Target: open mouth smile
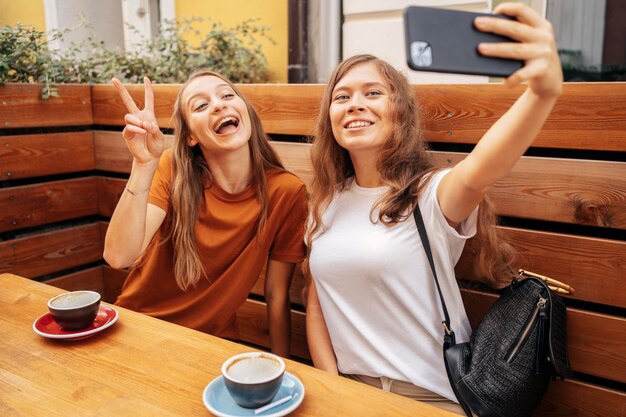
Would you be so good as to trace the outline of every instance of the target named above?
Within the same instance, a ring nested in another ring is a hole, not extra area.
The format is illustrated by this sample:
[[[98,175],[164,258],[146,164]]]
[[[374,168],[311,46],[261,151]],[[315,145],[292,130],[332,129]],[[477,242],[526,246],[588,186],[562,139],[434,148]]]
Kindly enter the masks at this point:
[[[213,126],[213,130],[218,134],[225,134],[234,132],[238,127],[240,123],[239,119],[233,116],[225,116],[217,121]]]

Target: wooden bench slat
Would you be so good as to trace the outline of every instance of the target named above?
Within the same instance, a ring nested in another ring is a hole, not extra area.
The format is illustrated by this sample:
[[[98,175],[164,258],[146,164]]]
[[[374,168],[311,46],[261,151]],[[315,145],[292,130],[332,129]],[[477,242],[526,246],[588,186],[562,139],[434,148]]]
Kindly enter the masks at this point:
[[[260,115],[266,133],[307,136],[313,135],[323,91],[323,85],[310,84],[290,85],[250,84],[252,85],[238,85],[242,91],[250,101]]]
[[[310,189],[313,176],[313,171],[310,156],[310,151],[311,145],[304,143],[298,143],[278,142],[274,141],[270,143],[279,155],[286,169],[297,175],[306,185],[307,189]]]
[[[564,86],[564,92],[544,126],[533,146],[538,147],[613,151],[626,151],[626,83],[595,83],[569,83]],[[478,85],[413,85],[414,91],[421,105],[425,139],[432,142],[476,143],[488,128],[502,115],[521,93],[524,87],[510,89],[498,84],[482,84]],[[322,85],[310,85],[251,84],[239,86],[258,111],[268,133],[311,136],[317,115],[323,89]],[[94,120],[95,124],[122,126],[125,109],[113,87],[100,85],[92,88]],[[155,108],[160,127],[172,127],[170,118],[179,85],[155,85]],[[138,103],[143,103],[143,85],[129,86],[129,90]]]
[[[267,307],[265,303],[249,299],[240,307],[237,313],[237,319],[242,341],[265,347],[270,347],[270,342],[269,329],[267,321]],[[305,317],[304,313],[291,310],[291,348],[290,352],[294,356],[305,359],[310,359],[306,339],[306,330]]]
[[[107,177],[97,177],[98,208],[98,215],[111,217],[123,192],[124,192],[127,180]]]
[[[1,136],[0,141],[0,180],[10,180],[84,171],[92,171],[95,167],[95,162],[93,138],[92,132],[74,132],[70,133],[61,133],[39,134],[12,136]]]
[[[24,186],[5,188],[0,189],[0,204],[4,208],[0,213],[0,232],[4,232],[29,227],[43,225],[59,221],[98,214],[96,186],[96,178],[82,178],[80,179],[57,181]]]
[[[617,151],[626,151],[626,83],[607,82],[603,83],[590,82],[586,83],[565,83],[563,93],[534,142],[532,147]],[[525,87],[509,89],[499,84],[476,84],[472,85],[414,85],[421,106],[426,140],[434,142],[448,142],[474,144],[481,138],[485,131],[505,113]]]
[[[109,131],[94,131],[95,163],[95,167],[99,170],[120,173],[130,173],[133,158],[125,143],[121,132]],[[165,135],[165,147],[168,148],[172,146],[174,137],[171,135]]]
[[[0,86],[0,120],[3,128],[42,127],[47,126],[80,126],[93,124],[91,101],[91,86],[87,84],[58,84],[54,85],[58,92],[58,97],[51,97],[46,100],[42,100],[39,93],[42,88],[42,84],[8,83]]]
[[[0,242],[0,272],[9,272],[25,277],[32,278],[97,261],[102,259],[102,248],[100,232],[100,226],[94,223],[82,226],[73,227]]]
[[[623,392],[603,388],[599,386],[571,380],[553,381],[549,386],[546,396],[533,415],[535,417],[573,416],[588,417],[623,417],[626,410],[626,394]]]
[[[571,362],[577,371],[621,382],[626,384],[626,351],[623,343],[626,339],[626,319],[619,317],[589,312],[577,309],[568,309],[568,331],[571,335],[569,347]]]
[[[97,223],[99,227],[100,231],[100,243],[104,251],[104,244],[108,227],[109,222],[107,221],[101,221]]]
[[[114,87],[111,85],[93,85],[91,90],[92,98],[93,124],[97,125],[120,126],[124,126],[124,117],[127,111],[125,106]],[[155,114],[160,128],[173,128],[171,117],[176,96],[181,84],[153,84],[155,102],[154,103]],[[144,89],[143,85],[126,85],[127,89],[137,104],[139,108],[143,108],[144,94]]]
[[[498,215],[603,227],[626,229],[626,163],[614,162],[552,158],[522,157],[509,173],[495,184],[489,193],[496,207]],[[451,166],[462,160],[467,155],[462,153],[431,152],[438,166]]]
[[[578,309],[568,308],[568,345],[571,365],[573,370],[578,372],[626,383],[626,351],[623,345],[626,338],[626,319],[620,317],[589,312]],[[462,289],[462,294],[467,313],[472,327],[476,326],[481,318],[498,297],[494,294],[465,289]]]
[[[95,166],[97,170],[121,173],[130,173],[133,159],[131,154],[126,145],[121,132],[107,131],[94,131],[94,140]]]
[[[322,89],[321,85],[305,85],[291,86],[281,85],[281,88],[274,88],[280,85],[254,84],[237,85],[252,103],[260,114],[264,128],[267,133],[302,135],[308,135],[312,133],[312,129],[316,116]],[[125,107],[113,86],[105,85],[94,85],[92,89],[94,124],[120,126],[124,124]],[[155,112],[160,128],[173,128],[171,117],[174,104],[180,85],[154,85],[155,97]],[[128,85],[128,91],[141,108],[144,96],[142,85]]]
[[[519,265],[527,270],[549,276],[571,285],[577,291],[571,298],[622,307],[626,307],[626,300],[623,294],[623,275],[626,262],[626,242],[621,241],[569,235],[514,228],[500,227],[504,236],[514,247],[519,254]],[[476,240],[470,239],[456,268],[457,276],[464,279],[480,281],[473,270],[474,261],[472,257],[476,254]]]
[[[88,290],[95,291],[103,295],[104,291],[102,268],[101,265],[84,270],[44,281],[44,283],[63,289],[67,291]]]

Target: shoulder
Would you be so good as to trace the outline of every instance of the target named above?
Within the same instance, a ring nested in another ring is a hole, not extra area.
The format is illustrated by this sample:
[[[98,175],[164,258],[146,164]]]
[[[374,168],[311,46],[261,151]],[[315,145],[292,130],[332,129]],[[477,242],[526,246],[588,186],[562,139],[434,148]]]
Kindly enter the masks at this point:
[[[424,218],[431,216],[436,215],[440,210],[437,194],[437,190],[442,180],[450,171],[450,169],[444,169],[431,172],[423,176],[421,179],[422,186],[418,198],[418,203],[423,214]]]
[[[173,165],[172,155],[171,148],[164,150],[164,151],[159,160],[158,166],[157,170],[155,174],[155,178],[159,178],[162,180],[168,181],[171,180],[173,173],[172,165]]]
[[[170,148],[164,150],[159,160],[159,170],[165,171],[167,172],[171,172],[173,161],[172,149]]]
[[[268,187],[270,194],[278,192],[279,193],[295,194],[306,193],[306,187],[303,181],[293,173],[287,171],[271,170],[266,171],[266,176]]]
[[[173,157],[172,152],[172,148],[168,148],[163,151],[163,152],[160,159],[160,163],[166,163],[171,165]]]
[[[436,191],[443,178],[451,171],[451,168],[444,168],[446,169],[441,169],[430,172],[422,177],[420,181],[422,184],[422,190],[420,193],[420,199],[421,199],[434,193],[436,196]]]

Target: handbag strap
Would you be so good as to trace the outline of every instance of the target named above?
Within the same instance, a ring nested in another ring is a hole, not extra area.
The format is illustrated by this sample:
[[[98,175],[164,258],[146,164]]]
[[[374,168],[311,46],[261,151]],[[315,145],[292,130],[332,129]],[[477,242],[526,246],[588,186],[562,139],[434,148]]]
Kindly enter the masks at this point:
[[[420,237],[427,256],[438,293],[442,307],[444,316],[444,321],[442,321],[445,330],[444,339],[444,350],[456,343],[454,331],[451,328],[449,315],[436,272],[434,261],[426,229],[420,209],[418,204],[416,203],[413,213]]]
[[[443,341],[443,349],[444,353],[443,357],[448,377],[454,393],[460,405],[468,417],[473,416],[471,409],[465,400],[458,393],[451,376],[448,360],[445,353],[447,349],[456,344],[455,335],[450,326],[450,319],[442,292],[437,275],[431,248],[422,215],[417,202],[413,212],[414,217],[422,243],[426,253],[439,296],[444,316],[442,323],[445,329]]]

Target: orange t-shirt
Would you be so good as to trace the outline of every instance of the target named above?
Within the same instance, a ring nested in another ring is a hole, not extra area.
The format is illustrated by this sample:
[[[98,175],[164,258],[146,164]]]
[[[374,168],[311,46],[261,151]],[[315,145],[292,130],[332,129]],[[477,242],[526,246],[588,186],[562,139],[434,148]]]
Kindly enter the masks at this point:
[[[170,238],[165,240],[166,221],[171,223],[169,207],[172,166],[171,153],[168,149],[162,156],[150,190],[149,202],[168,212],[163,224],[155,234],[140,265],[134,268],[127,278],[116,304],[123,307],[218,336],[238,340],[239,335],[235,314],[237,310],[245,301],[250,291],[256,282],[267,259],[296,263],[303,260],[305,251],[303,236],[305,220],[307,216],[307,202],[306,189],[302,181],[290,172],[266,171],[269,201],[267,222],[257,242],[257,221],[261,213],[254,183],[238,194],[229,194],[214,183],[207,185],[204,190],[204,201],[201,205],[195,227],[196,242],[199,255],[208,278],[204,277],[194,286],[184,291],[178,287],[173,272],[173,246]]]

